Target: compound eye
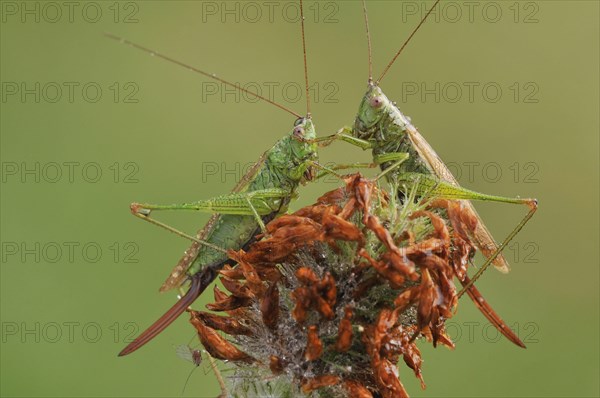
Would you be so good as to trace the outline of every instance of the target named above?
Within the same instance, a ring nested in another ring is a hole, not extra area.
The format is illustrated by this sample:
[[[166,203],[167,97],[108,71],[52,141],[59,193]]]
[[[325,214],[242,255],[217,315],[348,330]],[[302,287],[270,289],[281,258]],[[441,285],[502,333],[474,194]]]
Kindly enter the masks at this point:
[[[304,134],[305,132],[304,128],[300,126],[296,126],[293,131],[293,135],[297,138],[304,138]]]
[[[383,104],[383,98],[380,96],[375,96],[370,99],[370,106],[374,108],[380,108]]]

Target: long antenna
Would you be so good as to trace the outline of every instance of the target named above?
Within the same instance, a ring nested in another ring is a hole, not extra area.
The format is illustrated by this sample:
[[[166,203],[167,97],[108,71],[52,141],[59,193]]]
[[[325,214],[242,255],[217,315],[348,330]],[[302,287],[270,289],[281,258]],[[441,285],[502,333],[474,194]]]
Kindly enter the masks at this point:
[[[393,58],[388,64],[381,75],[377,80],[377,84],[379,84],[390,68],[403,50],[428,17],[435,8],[440,1],[441,0],[436,0],[432,7],[429,10],[409,36],[398,51]]]
[[[372,78],[372,54],[371,39],[369,27],[368,17],[366,5],[366,1],[364,0],[362,1],[363,5],[363,9],[366,31],[368,47],[368,52],[369,74],[369,84],[371,84],[373,79]]]
[[[140,50],[149,54],[163,59],[169,62],[173,63],[191,71],[217,81],[251,95],[275,106],[293,115],[298,118],[301,118],[302,116],[286,107],[275,102],[254,92],[241,87],[237,84],[231,83],[223,79],[218,77],[214,74],[209,73],[166,56],[155,51],[110,33],[105,32],[104,35],[107,37]]]
[[[305,83],[306,95],[307,117],[309,120],[311,116],[310,107],[309,84],[308,78],[307,55],[306,50],[305,29],[304,22],[305,20],[303,12],[303,1],[301,0],[300,1],[301,26],[302,34],[303,54],[304,60],[304,71]]]

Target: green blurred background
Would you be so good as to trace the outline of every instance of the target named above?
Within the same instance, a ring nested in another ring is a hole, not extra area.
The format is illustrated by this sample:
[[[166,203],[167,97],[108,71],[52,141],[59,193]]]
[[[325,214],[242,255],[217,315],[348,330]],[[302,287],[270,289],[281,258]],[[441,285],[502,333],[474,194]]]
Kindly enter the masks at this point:
[[[174,346],[186,343],[195,335],[184,317],[135,355],[117,359],[119,350],[174,302],[174,294],[156,291],[189,243],[130,216],[128,205],[133,201],[168,203],[207,198],[230,190],[241,170],[291,128],[293,117],[266,104],[229,94],[204,78],[101,36],[107,30],[224,77],[259,89],[303,114],[305,107],[297,92],[303,81],[300,31],[294,3],[168,1],[72,3],[72,14],[64,3],[2,1],[1,52],[2,263],[1,268],[1,396],[146,397],[179,396],[192,365],[176,357]],[[506,254],[514,269],[506,276],[490,270],[479,284],[484,295],[529,346],[524,351],[499,338],[469,301],[463,301],[449,329],[458,344],[454,352],[422,345],[427,390],[422,392],[408,367],[400,366],[401,378],[413,396],[598,396],[598,210],[599,4],[595,1],[443,2],[441,11],[421,29],[381,85],[399,105],[467,187],[489,193],[538,197],[541,209]],[[366,46],[360,2],[311,2],[306,2],[308,55],[315,123],[323,136],[352,121],[367,80]],[[369,1],[376,75],[418,22],[420,10],[432,2]],[[511,230],[527,209],[512,205],[484,204],[477,207],[498,239]],[[212,373],[195,372],[184,395],[214,397],[219,392]],[[368,160],[370,155],[341,143],[322,150],[322,162]],[[207,219],[205,215],[164,213],[161,218],[192,233]],[[303,188],[296,207],[307,204],[338,183],[330,180]],[[194,306],[202,308],[207,295]]]

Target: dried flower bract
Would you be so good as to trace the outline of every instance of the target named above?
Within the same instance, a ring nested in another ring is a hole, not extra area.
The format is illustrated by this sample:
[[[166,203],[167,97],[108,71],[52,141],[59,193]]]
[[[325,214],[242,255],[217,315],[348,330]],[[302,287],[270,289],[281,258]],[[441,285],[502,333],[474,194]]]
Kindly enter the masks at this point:
[[[221,282],[229,294],[215,288],[215,302],[207,306],[210,310],[225,312],[227,316],[191,311],[191,319],[206,350],[215,357],[235,363],[230,392],[233,396],[254,396],[256,392],[269,390],[257,384],[280,382],[285,391],[279,389],[273,396],[381,397],[390,398],[409,396],[402,383],[397,363],[402,359],[418,378],[424,388],[421,354],[416,344],[420,337],[432,343],[455,347],[444,328],[445,321],[452,316],[457,304],[457,292],[452,279],[468,284],[467,266],[475,251],[468,234],[477,222],[461,211],[461,202],[437,200],[417,204],[409,197],[402,203],[392,199],[373,182],[356,174],[345,177],[345,186],[325,194],[313,205],[275,219],[267,225],[267,234],[246,251],[230,252],[230,256],[239,265],[222,270]],[[473,286],[468,293],[490,320],[499,319]],[[217,330],[230,336],[223,338]]]

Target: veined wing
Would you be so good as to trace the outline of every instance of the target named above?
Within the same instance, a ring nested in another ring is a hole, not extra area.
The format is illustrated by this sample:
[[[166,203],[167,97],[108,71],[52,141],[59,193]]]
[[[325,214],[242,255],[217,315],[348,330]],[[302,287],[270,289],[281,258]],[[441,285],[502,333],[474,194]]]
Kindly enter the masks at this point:
[[[163,292],[181,286],[187,276],[187,270],[198,255],[202,245],[198,242],[194,241],[184,254],[158,291]],[[265,162],[268,151],[261,155],[259,159],[240,180],[233,189],[231,193],[238,193],[247,188],[250,183],[258,173]],[[196,233],[196,238],[200,240],[205,240],[210,231],[212,230],[220,218],[220,214],[213,214],[203,228]]]
[[[407,129],[408,135],[414,147],[420,156],[426,163],[434,174],[441,179],[456,186],[459,186],[458,182],[449,169],[425,139],[412,124],[407,123]],[[473,235],[476,245],[481,251],[484,256],[489,258],[498,250],[498,246],[492,236],[475,209],[471,201],[463,200],[464,210],[470,212],[478,221]],[[504,257],[501,253],[493,260],[493,264],[500,272],[507,273],[509,270],[509,265]]]

